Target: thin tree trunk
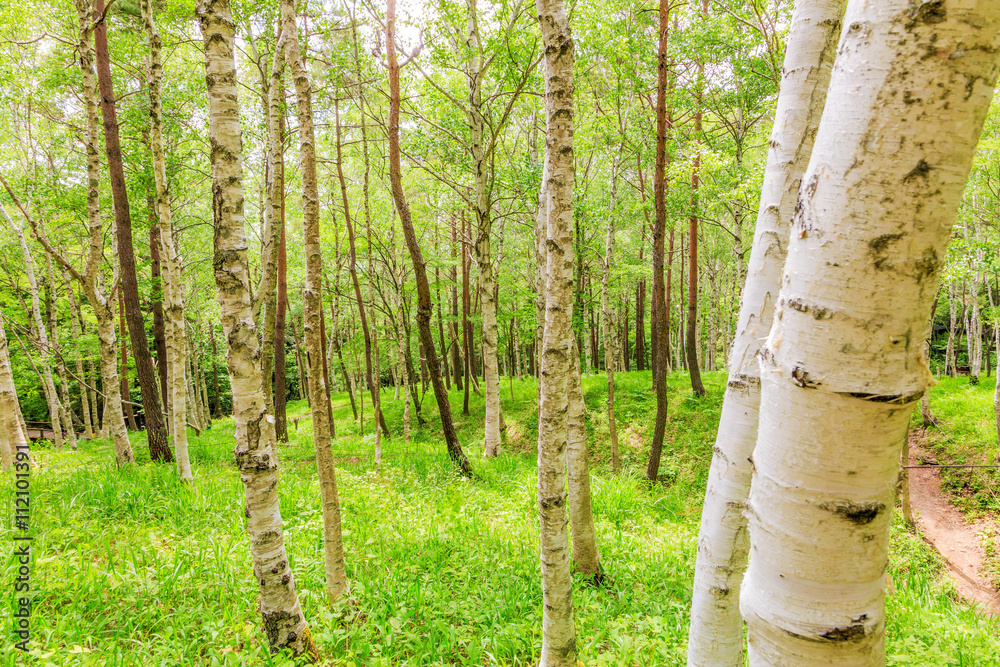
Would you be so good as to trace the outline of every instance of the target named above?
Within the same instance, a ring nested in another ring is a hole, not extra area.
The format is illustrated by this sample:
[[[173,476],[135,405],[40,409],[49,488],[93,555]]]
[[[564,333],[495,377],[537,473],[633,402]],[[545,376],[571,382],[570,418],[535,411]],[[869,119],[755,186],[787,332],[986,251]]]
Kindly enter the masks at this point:
[[[482,306],[482,351],[485,398],[484,454],[488,459],[498,455],[501,441],[499,384],[497,303],[495,297],[496,277],[491,239],[492,229],[492,204],[490,196],[489,154],[484,142],[485,121],[482,110],[482,80],[484,72],[479,34],[479,23],[477,0],[466,0],[468,19],[467,45],[469,57],[465,65],[468,84],[468,122],[470,130],[470,155],[473,165],[475,189],[474,213],[475,217],[475,240],[473,247],[479,272],[479,295]]]
[[[97,75],[100,93],[108,171],[114,207],[120,285],[125,307],[125,313],[141,391],[148,444],[151,460],[168,463],[175,461],[168,443],[152,360],[147,343],[139,295],[130,213],[119,136],[119,130],[111,75],[106,23],[103,19],[105,8],[104,0],[94,0],[95,24],[94,28]]]
[[[668,405],[666,379],[668,351],[666,336],[667,317],[664,278],[664,245],[666,226],[666,194],[667,190],[666,169],[668,158],[666,150],[667,133],[673,128],[668,123],[669,118],[666,101],[670,63],[668,59],[669,17],[670,8],[668,0],[659,0],[659,31],[656,118],[656,160],[654,178],[655,221],[653,229],[653,260],[652,264],[653,280],[651,314],[653,337],[653,381],[657,408],[651,450],[646,473],[646,479],[654,483],[657,479],[666,427]]]
[[[566,477],[567,461],[569,381],[573,373],[573,279],[575,244],[573,222],[573,75],[574,45],[563,0],[535,0],[542,35],[544,62],[546,133],[544,183],[546,238],[546,306],[539,406],[538,478],[543,605],[541,667],[576,667],[576,649],[566,510]]]
[[[931,376],[921,358],[927,323],[953,223],[996,83],[1000,54],[994,46],[1000,29],[1000,8],[996,0],[962,3],[946,0],[917,8],[906,0],[888,0],[876,4],[850,0],[829,90],[830,107],[824,112],[808,169],[803,176],[774,323],[762,353],[760,421],[748,507],[751,552],[740,605],[747,624],[750,665],[885,665],[885,584],[890,526],[901,447],[913,411]],[[872,136],[893,149],[892,154],[873,149]]]
[[[419,247],[408,204],[403,190],[400,162],[399,133],[399,110],[400,102],[399,67],[396,56],[395,37],[395,0],[387,0],[386,33],[386,55],[388,63],[390,94],[389,129],[388,133],[390,178],[392,194],[401,221],[406,242],[413,266],[418,298],[417,322],[419,338],[426,354],[426,362],[438,407],[449,454],[464,475],[471,476],[472,471],[455,432],[447,391],[442,380],[431,329],[432,306],[424,259]]]
[[[63,267],[63,280],[71,313],[71,329],[73,341],[76,374],[79,386],[84,427],[84,438],[89,439],[94,438],[94,433],[87,388],[84,380],[86,376],[79,342],[82,336],[82,318],[78,301],[72,285],[68,271]]]
[[[60,382],[59,390],[62,394],[59,398],[60,410],[60,420],[65,433],[64,438],[74,452],[78,448],[73,413],[69,391],[68,374],[64,358],[60,352],[54,359]],[[46,292],[47,304],[47,311],[49,315],[49,327],[52,349],[60,350],[57,310],[55,302],[57,286],[53,268],[51,255],[46,255],[47,277],[47,288]]]
[[[304,291],[305,339],[309,360],[309,387],[316,457],[322,502],[326,585],[329,601],[334,602],[347,593],[347,580],[335,470],[330,440],[332,423],[322,331],[323,310],[322,303],[322,266],[318,184],[317,180],[311,82],[300,48],[296,21],[294,0],[281,0],[284,47],[289,68],[295,83],[299,140],[299,163],[303,181],[304,249],[306,270]]]
[[[293,317],[291,324],[295,346],[296,361],[299,380],[299,400],[305,397],[309,405],[311,400],[308,390],[305,372],[305,366],[303,358],[301,342],[298,332],[298,328]]]
[[[273,424],[264,408],[262,372],[256,362],[260,350],[253,316],[247,244],[244,230],[242,176],[242,132],[240,126],[234,50],[234,26],[228,0],[199,0],[196,9],[204,41],[213,181],[214,255],[213,261],[233,395],[236,445],[235,458],[245,490],[247,526],[250,537],[255,579],[259,585],[261,615],[271,648],[288,648],[295,654],[318,660],[318,652],[300,606],[294,578],[285,550],[278,496],[278,461]]]
[[[160,383],[160,395],[165,417],[165,421],[169,435],[171,427],[170,404],[170,391],[168,387],[168,359],[165,332],[163,305],[164,293],[160,254],[160,231],[156,218],[156,204],[154,196],[150,195],[146,197],[149,211],[150,223],[149,234],[152,284],[150,294],[151,309],[153,316],[153,329],[154,345],[156,352],[156,368]]]
[[[287,249],[284,210],[282,203],[280,238],[277,267],[277,300],[273,336],[274,358],[274,397],[276,438],[282,442],[288,442],[286,402],[286,315],[288,307],[287,284]],[[281,193],[283,198],[284,190],[282,186]]]
[[[704,80],[704,62],[699,60],[698,67],[694,123],[694,137],[698,145],[694,159],[691,182],[691,191],[688,246],[688,306],[686,348],[687,365],[693,393],[698,397],[705,396],[705,391],[700,374],[698,355],[697,317],[698,289],[698,239],[699,201],[698,197],[700,170],[701,150],[700,146],[702,127]],[[703,16],[707,20],[708,8],[708,0],[702,0]]]
[[[120,371],[122,400],[129,427],[133,431],[139,430],[136,422],[132,405],[128,366],[128,348],[126,336],[126,325],[124,300],[120,288],[118,292],[119,314],[119,328],[121,369]]]
[[[610,277],[615,235],[613,214],[607,217],[607,226],[602,277],[602,315],[605,352],[604,358],[607,387],[607,397],[606,402],[609,433],[612,461],[612,472],[617,475],[620,471],[620,458],[615,411],[615,401],[614,396],[615,382],[614,375],[616,355],[615,336],[610,293]],[[615,209],[614,198],[616,178],[617,174],[613,174],[612,197],[612,208]]]
[[[799,184],[812,154],[813,141],[824,107],[841,24],[844,0],[812,0],[796,5],[791,22],[774,125],[738,327],[729,362],[729,377],[706,492],[699,536],[688,648],[688,664],[692,667],[743,667],[743,625],[739,608],[740,590],[748,552],[748,534],[743,511],[751,480],[751,456],[756,445],[761,384],[758,360],[762,339],[771,326]]]
[[[150,101],[150,140],[156,196],[156,209],[159,231],[159,241],[162,247],[163,296],[166,302],[164,336],[167,348],[168,376],[170,386],[171,428],[178,475],[182,482],[193,480],[188,451],[188,442],[185,416],[188,396],[184,382],[184,370],[189,360],[180,259],[176,250],[163,145],[161,99],[160,91],[162,76],[161,41],[153,20],[152,0],[141,0],[140,5],[143,22],[150,49],[147,65],[147,84]],[[147,420],[147,431],[151,428]]]
[[[211,343],[212,359],[212,374],[214,399],[216,416],[220,418],[223,416],[222,409],[221,396],[218,379],[218,375],[215,362],[218,356],[217,347],[214,332],[214,323],[209,330]]]
[[[279,32],[278,43],[266,85],[262,74],[262,84],[267,92],[264,110],[268,132],[267,151],[267,191],[263,210],[265,219],[261,258],[261,275],[256,302],[262,310],[261,325],[262,332],[274,332],[278,297],[277,289],[280,236],[279,226],[283,229],[285,213],[284,114],[285,91],[282,79],[286,57],[280,46],[282,38]],[[273,377],[275,361],[274,336],[262,335],[261,360],[264,386],[265,406],[269,413],[273,414],[275,409]]]

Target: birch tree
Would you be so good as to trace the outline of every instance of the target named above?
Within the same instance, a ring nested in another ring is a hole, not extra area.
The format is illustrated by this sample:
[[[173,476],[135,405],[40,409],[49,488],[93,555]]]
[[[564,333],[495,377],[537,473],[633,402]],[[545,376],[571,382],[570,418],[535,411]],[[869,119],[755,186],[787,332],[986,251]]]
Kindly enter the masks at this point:
[[[243,214],[242,143],[234,51],[234,29],[229,0],[199,0],[196,10],[204,42],[212,171],[213,214],[215,229],[213,262],[224,338],[227,344],[227,361],[232,389],[236,445],[234,455],[245,490],[247,526],[250,537],[254,574],[259,586],[263,625],[272,649],[288,648],[295,654],[317,659],[317,650],[300,605],[295,580],[285,551],[278,495],[278,461],[273,418],[266,414],[256,326],[252,314],[250,275]]]
[[[538,448],[538,494],[540,525],[540,551],[543,600],[541,667],[576,667],[576,648],[570,570],[566,480],[568,437],[569,384],[574,374],[574,337],[572,328],[575,249],[573,214],[574,159],[573,152],[573,78],[574,44],[563,0],[535,0],[542,38],[545,87],[545,127],[544,212],[537,217],[546,225],[545,318],[542,342]]]
[[[688,646],[689,666],[743,666],[743,632],[739,609],[740,584],[746,567],[748,537],[743,508],[750,487],[751,465],[749,459],[756,445],[760,390],[760,370],[757,358],[762,342],[771,326],[799,185],[812,151],[814,137],[823,109],[840,29],[844,0],[801,0],[795,5],[786,48],[782,82],[778,99],[746,283],[729,365],[730,372],[707,487],[699,536]]]
[[[916,5],[904,0],[875,3],[850,0],[829,91],[830,107],[825,111],[801,186],[773,326],[762,351],[760,419],[748,510],[751,551],[740,604],[747,625],[750,665],[885,665],[885,578],[889,532],[901,447],[912,412],[931,378],[921,352],[950,232],[997,79],[1000,38],[1000,2],[993,0],[927,2]]]
[[[162,78],[161,39],[154,22],[151,0],[141,0],[140,7],[144,28],[149,45],[146,67],[147,88],[150,101],[150,140],[154,181],[156,192],[155,205],[159,231],[161,265],[165,306],[164,337],[167,349],[167,382],[170,393],[170,424],[178,475],[183,482],[193,480],[188,452],[187,423],[187,392],[184,379],[188,360],[188,347],[180,261],[175,242],[169,189],[166,172],[163,143],[161,98],[160,91]]]

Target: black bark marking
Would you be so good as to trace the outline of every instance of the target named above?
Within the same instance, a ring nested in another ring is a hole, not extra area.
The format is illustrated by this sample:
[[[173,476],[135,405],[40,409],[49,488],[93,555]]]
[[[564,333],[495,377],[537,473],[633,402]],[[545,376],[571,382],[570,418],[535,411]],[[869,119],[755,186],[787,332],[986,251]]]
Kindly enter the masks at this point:
[[[930,165],[922,158],[913,169],[903,177],[902,182],[904,183],[908,183],[919,177],[926,179],[931,169]]]
[[[869,253],[874,259],[874,265],[877,270],[886,270],[892,267],[886,255],[891,244],[903,238],[904,234],[899,233],[893,234],[884,234],[873,239],[868,243]],[[920,164],[925,164],[922,160]]]
[[[795,384],[803,388],[814,388],[819,386],[819,382],[812,380],[808,372],[800,366],[796,366],[792,369],[791,376]]]
[[[884,503],[873,501],[863,503],[843,502],[836,502],[824,503],[820,505],[821,509],[829,511],[857,525],[861,526],[869,524],[877,518],[880,513],[884,511],[886,507]]]

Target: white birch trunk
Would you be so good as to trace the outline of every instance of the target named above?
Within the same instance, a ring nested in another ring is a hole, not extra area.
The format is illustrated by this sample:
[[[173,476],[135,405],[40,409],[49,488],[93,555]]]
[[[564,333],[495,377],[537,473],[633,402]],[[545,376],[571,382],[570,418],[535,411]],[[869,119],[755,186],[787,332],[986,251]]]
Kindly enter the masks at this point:
[[[545,87],[546,140],[543,190],[545,211],[537,217],[546,224],[545,319],[542,341],[541,378],[539,396],[538,485],[543,603],[542,646],[539,667],[576,667],[576,652],[567,513],[567,461],[569,381],[573,373],[574,339],[572,328],[575,242],[573,216],[574,159],[573,154],[573,75],[574,45],[563,0],[536,0],[536,9],[542,33]]]
[[[807,165],[824,105],[841,22],[844,0],[800,0],[794,8],[752,250],[736,336],[730,357],[728,382],[708,480],[699,536],[688,645],[688,665],[692,667],[743,667],[743,632],[739,609],[739,593],[748,554],[748,538],[743,508],[751,484],[750,460],[757,438],[760,379],[757,355],[771,325],[800,180]]]
[[[204,41],[213,183],[214,253],[213,263],[232,390],[236,440],[235,457],[245,490],[247,527],[250,537],[254,574],[260,590],[260,607],[264,628],[272,649],[290,648],[295,655],[306,655],[315,661],[318,653],[299,603],[295,581],[285,550],[278,496],[278,464],[274,420],[265,412],[258,337],[252,313],[250,277],[247,244],[244,231],[242,173],[242,133],[240,125],[234,49],[234,29],[229,0],[199,0],[196,9]]]
[[[921,352],[948,239],[996,81],[1000,36],[1000,0],[938,1],[915,5],[907,0],[850,0],[825,110],[800,193],[774,323],[762,353],[760,420],[748,510],[751,550],[740,602],[748,630],[750,666],[884,666],[884,591],[889,531],[902,444],[912,411],[931,378]]]
[[[300,49],[295,14],[294,0],[281,0],[282,26],[286,60],[295,84],[300,145],[300,165],[303,180],[304,246],[306,273],[304,289],[305,341],[311,363],[308,377],[317,465],[321,491],[324,538],[325,569],[327,593],[331,602],[345,596],[348,587],[334,462],[331,447],[331,430],[328,395],[323,369],[323,353],[321,334],[322,298],[322,263],[319,222],[319,199],[316,169],[311,83]]]
[[[178,477],[185,482],[193,480],[188,451],[187,425],[185,419],[188,393],[184,381],[188,352],[180,258],[175,243],[163,145],[161,99],[160,91],[162,78],[161,40],[153,19],[152,0],[141,0],[140,4],[143,23],[150,50],[146,65],[147,84],[150,103],[150,140],[156,197],[155,204],[160,234],[162,279],[164,299],[164,336],[167,350],[168,390],[170,394],[170,431],[173,441]]]

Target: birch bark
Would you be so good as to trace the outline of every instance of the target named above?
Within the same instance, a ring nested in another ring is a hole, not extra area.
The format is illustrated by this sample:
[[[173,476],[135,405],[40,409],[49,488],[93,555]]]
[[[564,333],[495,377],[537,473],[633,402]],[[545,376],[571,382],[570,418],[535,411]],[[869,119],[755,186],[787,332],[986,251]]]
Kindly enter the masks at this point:
[[[278,462],[273,421],[265,412],[258,338],[252,314],[251,291],[247,244],[244,231],[242,173],[242,133],[240,125],[234,49],[234,29],[229,0],[198,0],[196,11],[204,41],[213,183],[214,252],[213,263],[232,390],[236,441],[235,458],[245,488],[247,527],[250,535],[254,574],[260,589],[260,609],[269,642],[273,649],[290,648],[294,654],[318,659],[317,650],[300,606],[294,578],[285,551],[278,495]]]
[[[485,414],[484,453],[488,458],[497,456],[501,444],[499,386],[497,305],[495,296],[496,278],[491,245],[492,217],[487,155],[483,144],[485,123],[482,111],[482,51],[480,43],[477,0],[466,0],[468,16],[468,31],[467,46],[469,54],[466,64],[466,76],[468,87],[468,120],[470,131],[470,152],[473,163],[475,190],[474,212],[476,217],[474,252],[480,275],[479,288],[482,307],[483,329],[483,366],[485,390]]]
[[[800,180],[808,163],[825,100],[841,22],[844,0],[802,0],[795,5],[787,45],[780,90],[738,328],[729,363],[730,372],[707,485],[699,536],[688,648],[688,666],[743,666],[743,632],[739,609],[740,588],[748,554],[748,537],[743,509],[751,483],[750,457],[756,444],[760,395],[760,371],[757,358],[763,340],[771,326]]]
[[[760,420],[748,510],[751,551],[740,603],[748,627],[749,665],[874,666],[885,665],[884,589],[889,530],[902,443],[912,411],[931,378],[921,355],[926,329],[949,236],[997,78],[1000,49],[1000,2],[994,0],[926,2],[850,0],[824,112],[808,169],[803,176],[774,323],[762,353]]]
[[[193,480],[189,456],[186,418],[188,393],[184,381],[188,357],[188,348],[180,261],[174,236],[169,188],[166,172],[162,130],[161,83],[162,79],[161,40],[155,25],[151,0],[141,0],[140,7],[144,27],[150,50],[146,65],[147,86],[150,102],[150,141],[154,179],[156,191],[155,206],[158,220],[162,278],[165,310],[164,334],[167,350],[167,376],[170,395],[170,426],[178,475],[182,482]]]
[[[545,317],[542,343],[541,380],[539,395],[538,492],[540,523],[540,552],[543,598],[542,646],[539,667],[576,667],[576,649],[570,569],[566,485],[569,391],[569,381],[573,374],[574,338],[572,326],[575,247],[573,216],[574,157],[573,152],[573,76],[574,46],[564,0],[536,0],[536,9],[541,30],[544,62],[546,135],[545,146],[544,207],[545,237]]]
[[[324,532],[325,570],[327,593],[331,602],[343,597],[347,591],[346,569],[334,462],[331,447],[331,419],[324,364],[322,286],[322,260],[320,242],[319,198],[316,164],[311,81],[300,49],[295,14],[294,0],[281,0],[282,27],[286,59],[295,85],[300,144],[299,159],[303,182],[304,246],[306,273],[304,290],[305,340],[310,365],[308,377],[317,465],[321,491]]]

